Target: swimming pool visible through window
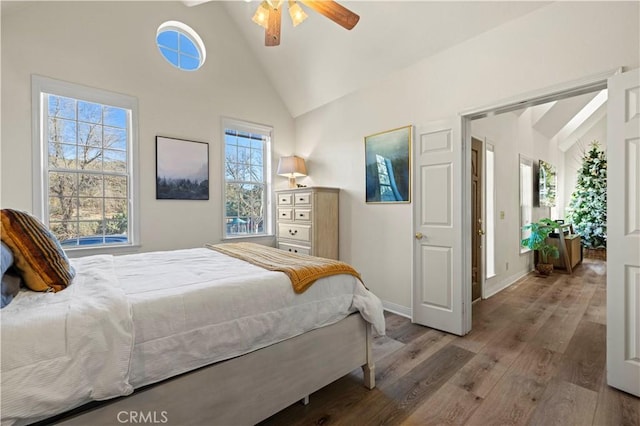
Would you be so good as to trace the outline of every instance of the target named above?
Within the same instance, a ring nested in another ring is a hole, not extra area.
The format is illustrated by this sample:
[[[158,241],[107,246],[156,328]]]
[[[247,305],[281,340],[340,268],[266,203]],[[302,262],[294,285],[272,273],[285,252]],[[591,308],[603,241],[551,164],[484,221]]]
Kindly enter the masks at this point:
[[[176,21],[167,21],[158,27],[156,38],[156,43],[160,52],[167,61],[174,66],[182,70],[190,71],[194,71],[198,69],[204,64],[206,56],[205,46],[202,40],[194,30],[183,23]]]

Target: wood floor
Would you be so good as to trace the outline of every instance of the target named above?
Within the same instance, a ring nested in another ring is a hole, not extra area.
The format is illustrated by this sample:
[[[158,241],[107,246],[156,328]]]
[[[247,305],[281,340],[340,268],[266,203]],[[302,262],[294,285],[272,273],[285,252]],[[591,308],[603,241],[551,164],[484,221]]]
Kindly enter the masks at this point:
[[[606,317],[605,262],[586,259],[571,275],[556,273],[547,278],[530,275],[498,294],[473,306],[473,331],[463,338],[413,324],[405,318],[386,313],[387,336],[376,338],[374,345],[377,387],[370,391],[362,386],[362,372],[355,371],[311,395],[309,405],[295,404],[264,421],[261,425],[437,425],[640,425],[640,399],[608,387],[605,375]]]

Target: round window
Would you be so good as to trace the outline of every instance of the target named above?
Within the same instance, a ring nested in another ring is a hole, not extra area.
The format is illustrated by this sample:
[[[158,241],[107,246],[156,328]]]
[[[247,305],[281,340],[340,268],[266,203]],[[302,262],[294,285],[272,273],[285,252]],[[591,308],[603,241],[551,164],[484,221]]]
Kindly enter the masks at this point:
[[[205,63],[206,53],[203,41],[193,29],[181,22],[175,21],[167,21],[159,26],[156,37],[156,43],[160,52],[167,61],[174,66],[182,70],[191,71],[199,69]]]

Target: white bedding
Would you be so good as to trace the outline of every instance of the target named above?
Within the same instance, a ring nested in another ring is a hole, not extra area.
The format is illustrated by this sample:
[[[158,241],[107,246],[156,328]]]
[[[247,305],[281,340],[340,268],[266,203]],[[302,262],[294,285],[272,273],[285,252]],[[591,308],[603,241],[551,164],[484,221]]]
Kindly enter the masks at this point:
[[[130,378],[133,386],[137,387],[156,382],[183,372],[258,349],[317,328],[337,322],[358,309],[367,321],[371,322],[379,335],[385,333],[381,302],[351,275],[337,275],[323,279],[310,287],[306,292],[296,295],[287,276],[280,272],[273,272],[205,248],[147,253],[118,257],[115,261],[118,280],[132,306],[135,332],[135,339]]]
[[[0,311],[2,339],[1,355],[2,425],[26,423],[42,419],[92,400],[100,400],[129,394],[134,390],[127,380],[133,343],[133,325],[130,306],[123,291],[118,286],[111,256],[93,256],[76,261],[78,273],[71,286],[58,293],[20,292],[9,305]]]
[[[384,334],[384,321],[381,302],[351,275],[339,275],[321,279],[303,293],[296,295],[286,274],[266,270],[208,249],[203,248],[118,256],[94,256],[71,260],[78,274],[72,285],[62,292],[49,294],[22,292],[2,313],[2,425],[27,417],[32,421],[50,416],[90,401],[128,394],[135,388],[159,381],[195,368],[243,354],[338,321],[357,310],[372,325],[375,333]]]

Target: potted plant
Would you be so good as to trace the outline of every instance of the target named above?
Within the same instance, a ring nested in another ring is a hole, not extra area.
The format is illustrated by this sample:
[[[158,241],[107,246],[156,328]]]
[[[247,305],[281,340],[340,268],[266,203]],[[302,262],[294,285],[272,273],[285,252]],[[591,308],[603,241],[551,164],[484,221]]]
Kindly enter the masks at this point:
[[[549,234],[559,227],[558,223],[548,218],[544,218],[536,222],[523,226],[523,229],[530,230],[530,234],[528,238],[522,239],[521,244],[522,246],[538,252],[538,263],[535,267],[541,275],[550,275],[553,269],[553,263],[549,263],[549,258],[559,258],[559,250],[555,245],[547,243],[547,238]]]

